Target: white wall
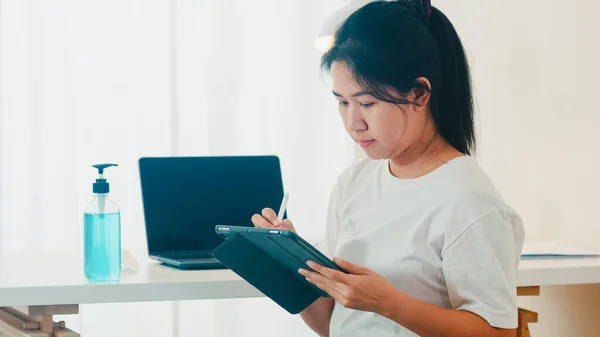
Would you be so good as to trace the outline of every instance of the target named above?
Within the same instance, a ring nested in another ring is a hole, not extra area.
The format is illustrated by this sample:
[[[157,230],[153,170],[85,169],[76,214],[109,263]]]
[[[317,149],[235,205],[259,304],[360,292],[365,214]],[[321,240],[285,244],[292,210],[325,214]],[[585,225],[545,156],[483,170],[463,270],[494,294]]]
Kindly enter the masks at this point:
[[[82,212],[91,198],[91,184],[96,177],[90,164],[109,161],[120,164],[108,173],[113,199],[122,210],[123,249],[145,249],[146,243],[137,161],[141,156],[167,156],[275,154],[280,156],[285,188],[291,195],[288,213],[304,236],[312,238],[322,235],[329,193],[336,177],[352,158],[351,148],[336,111],[336,103],[320,76],[319,53],[312,43],[325,19],[343,0],[280,1],[276,0],[168,0],[58,0],[50,1],[0,1],[0,252],[38,252],[82,249]],[[96,304],[81,305],[81,314],[64,317],[68,325],[85,336],[142,336],[165,337],[210,336],[281,336],[305,336],[309,332],[298,316],[290,316],[266,298],[247,300]]]
[[[600,110],[597,103],[600,73],[600,45],[597,35],[600,30],[600,2],[594,0],[550,1],[441,0],[433,3],[445,12],[455,24],[468,51],[473,69],[480,122],[480,162],[510,204],[517,209],[524,219],[528,239],[561,240],[565,242],[600,250],[600,221],[596,213],[600,198],[600,163],[597,134],[600,127]],[[595,286],[542,288],[542,297],[533,299],[523,299],[521,304],[540,312],[540,323],[530,326],[533,337],[599,336],[600,324],[596,313],[600,308],[600,286]]]

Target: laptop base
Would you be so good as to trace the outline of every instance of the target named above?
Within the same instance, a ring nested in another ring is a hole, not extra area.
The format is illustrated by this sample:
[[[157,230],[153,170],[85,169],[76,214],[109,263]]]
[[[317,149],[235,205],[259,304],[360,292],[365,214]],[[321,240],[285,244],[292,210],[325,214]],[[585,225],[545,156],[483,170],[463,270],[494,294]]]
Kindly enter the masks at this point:
[[[200,258],[180,259],[176,259],[158,256],[151,256],[149,257],[159,262],[164,265],[180,269],[192,269],[196,270],[209,269],[226,269],[228,268],[215,258]]]

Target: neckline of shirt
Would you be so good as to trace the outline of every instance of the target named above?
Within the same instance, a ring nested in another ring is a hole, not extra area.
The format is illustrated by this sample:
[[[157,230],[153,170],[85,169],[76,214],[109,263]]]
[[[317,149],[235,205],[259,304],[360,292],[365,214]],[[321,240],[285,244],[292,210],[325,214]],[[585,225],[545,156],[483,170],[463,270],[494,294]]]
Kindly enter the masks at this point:
[[[391,184],[395,187],[410,189],[420,187],[434,180],[450,168],[451,164],[459,163],[465,161],[471,157],[463,155],[450,160],[434,170],[422,176],[415,178],[399,178],[393,175],[390,170],[390,164],[389,160],[382,160],[379,166],[385,182]]]

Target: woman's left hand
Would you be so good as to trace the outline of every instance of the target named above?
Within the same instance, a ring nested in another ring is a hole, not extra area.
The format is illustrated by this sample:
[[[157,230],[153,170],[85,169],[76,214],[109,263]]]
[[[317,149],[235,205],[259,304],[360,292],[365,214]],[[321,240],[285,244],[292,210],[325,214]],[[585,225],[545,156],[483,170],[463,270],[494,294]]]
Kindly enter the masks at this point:
[[[313,272],[300,268],[299,273],[306,277],[308,281],[314,284],[331,296],[345,307],[358,310],[374,312],[383,315],[384,307],[389,301],[394,299],[401,292],[392,286],[385,278],[369,269],[368,269],[334,257],[334,262],[349,273],[346,274],[342,272],[322,266],[311,261],[307,261],[307,265],[317,272]]]

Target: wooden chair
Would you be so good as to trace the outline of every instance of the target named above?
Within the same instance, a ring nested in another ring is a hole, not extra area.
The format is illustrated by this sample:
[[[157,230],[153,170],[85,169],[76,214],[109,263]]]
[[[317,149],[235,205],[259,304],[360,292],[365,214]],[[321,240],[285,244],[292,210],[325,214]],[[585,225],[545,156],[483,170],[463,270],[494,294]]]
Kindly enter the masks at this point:
[[[529,330],[529,323],[534,323],[538,322],[538,313],[524,309],[518,307],[518,322],[517,337],[531,337]],[[517,296],[539,296],[540,292],[540,286],[529,286],[525,287],[517,287]]]

